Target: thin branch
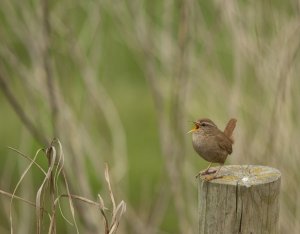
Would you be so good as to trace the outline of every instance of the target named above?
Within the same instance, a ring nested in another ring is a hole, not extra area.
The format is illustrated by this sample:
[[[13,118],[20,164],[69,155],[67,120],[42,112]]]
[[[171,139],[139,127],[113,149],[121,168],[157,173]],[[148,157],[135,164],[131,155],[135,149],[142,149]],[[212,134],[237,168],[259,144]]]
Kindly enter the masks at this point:
[[[265,155],[272,155],[273,153],[274,148],[275,136],[277,136],[278,128],[274,128],[276,122],[278,118],[277,112],[278,112],[280,105],[280,101],[284,100],[285,96],[286,88],[288,80],[288,76],[295,62],[300,50],[300,44],[299,39],[295,40],[296,45],[292,46],[291,46],[293,41],[292,40],[299,37],[300,30],[300,26],[297,26],[297,27],[287,40],[286,46],[290,46],[286,50],[286,54],[284,54],[282,59],[284,64],[279,72],[278,83],[277,83],[275,100],[272,109],[272,111],[269,128],[269,138],[267,144]]]
[[[42,53],[43,65],[46,77],[47,84],[48,88],[49,99],[52,117],[52,121],[53,131],[54,137],[57,137],[58,131],[57,121],[58,115],[58,105],[57,98],[55,94],[54,86],[54,82],[51,70],[50,49],[50,37],[51,27],[49,17],[49,2],[48,0],[44,0],[42,4],[43,4],[43,31],[44,47]]]
[[[155,66],[155,60],[153,56],[153,42],[151,39],[151,28],[148,24],[148,36],[142,39],[145,40],[140,41],[145,61],[145,76],[148,82],[151,93],[155,106],[157,117],[160,140],[163,155],[165,156],[165,165],[172,192],[174,196],[174,202],[181,232],[185,234],[189,226],[187,218],[185,217],[185,213],[184,201],[182,195],[182,185],[180,181],[180,172],[182,167],[177,160],[183,151],[183,146],[177,146],[179,143],[181,138],[182,128],[183,105],[186,92],[186,86],[184,73],[185,67],[183,64],[186,52],[187,35],[188,23],[187,19],[188,13],[188,1],[182,0],[181,16],[179,30],[178,42],[180,49],[177,60],[175,71],[176,76],[172,88],[173,92],[171,94],[172,103],[171,112],[174,117],[173,123],[169,121],[168,117],[165,113],[166,98],[164,98],[162,91],[159,85],[159,81],[155,72],[157,70]],[[175,129],[170,127],[175,125]],[[179,132],[175,130],[179,128]]]
[[[6,98],[21,121],[26,127],[28,130],[39,143],[43,145],[47,145],[47,140],[45,136],[41,133],[29,118],[25,112],[23,108],[16,98],[13,93],[9,87],[5,78],[0,73],[0,88],[4,94]]]
[[[36,207],[35,203],[34,203],[23,198],[12,194],[4,191],[2,190],[0,190],[0,193],[11,198],[17,199],[22,201],[34,207]]]
[[[69,197],[75,200],[78,200],[86,203],[92,205],[96,206],[100,206],[100,203],[96,202],[81,196],[70,194],[62,194],[58,197],[65,197],[63,198],[68,197],[69,199]]]
[[[81,201],[94,206],[100,206],[100,203],[96,202],[81,196],[70,194],[62,194],[56,199],[55,203],[60,198],[67,198],[71,197],[72,199]],[[35,203],[23,198],[12,194],[2,190],[0,190],[0,194],[22,201],[36,208],[36,204]],[[43,208],[41,208],[42,210],[48,214],[51,214]]]
[[[23,198],[12,194],[4,191],[2,190],[0,190],[0,194],[7,196],[11,198],[13,198],[24,202],[36,208],[36,204],[35,203]],[[48,213],[46,214],[50,215],[48,211],[43,208],[41,208],[43,212]]]

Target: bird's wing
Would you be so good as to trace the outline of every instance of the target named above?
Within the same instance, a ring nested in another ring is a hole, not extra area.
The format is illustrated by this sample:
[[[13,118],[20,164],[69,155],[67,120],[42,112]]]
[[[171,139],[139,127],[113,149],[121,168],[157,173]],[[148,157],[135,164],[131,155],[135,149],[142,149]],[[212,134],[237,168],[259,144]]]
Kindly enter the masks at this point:
[[[219,147],[224,150],[229,154],[233,153],[232,152],[232,142],[228,137],[223,134],[219,134],[216,136]]]

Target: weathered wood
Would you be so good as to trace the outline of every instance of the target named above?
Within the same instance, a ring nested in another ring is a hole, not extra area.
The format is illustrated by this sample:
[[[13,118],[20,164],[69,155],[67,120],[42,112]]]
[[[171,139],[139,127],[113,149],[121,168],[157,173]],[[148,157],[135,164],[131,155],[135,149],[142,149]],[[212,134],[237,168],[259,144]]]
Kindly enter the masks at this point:
[[[222,178],[213,180],[208,182],[199,177],[199,234],[236,234],[240,233],[245,234],[275,234],[279,233],[278,227],[279,211],[279,197],[281,173],[276,169],[264,166],[241,165],[229,165],[222,168],[219,174],[223,176]]]

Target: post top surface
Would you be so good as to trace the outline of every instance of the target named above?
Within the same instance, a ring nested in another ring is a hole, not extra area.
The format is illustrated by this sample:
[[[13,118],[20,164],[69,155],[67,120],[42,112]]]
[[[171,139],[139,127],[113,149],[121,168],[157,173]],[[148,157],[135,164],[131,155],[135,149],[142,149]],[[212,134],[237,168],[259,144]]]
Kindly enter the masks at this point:
[[[221,178],[215,179],[208,182],[213,183],[235,185],[239,184],[239,186],[243,185],[249,187],[261,184],[269,183],[273,182],[277,180],[282,176],[279,170],[271,167],[266,166],[254,165],[227,165],[222,167],[217,176],[222,176]],[[211,169],[216,169],[219,167],[215,167]]]

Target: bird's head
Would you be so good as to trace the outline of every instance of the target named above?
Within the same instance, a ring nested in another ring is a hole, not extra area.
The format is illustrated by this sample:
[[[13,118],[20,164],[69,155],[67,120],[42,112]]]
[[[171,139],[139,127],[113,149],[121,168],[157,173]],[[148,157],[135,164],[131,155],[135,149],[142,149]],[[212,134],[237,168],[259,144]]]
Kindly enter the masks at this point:
[[[200,119],[196,121],[193,121],[194,125],[194,129],[193,127],[188,133],[208,133],[216,129],[217,129],[217,127],[214,123],[214,122],[209,119],[205,118],[204,119]]]

